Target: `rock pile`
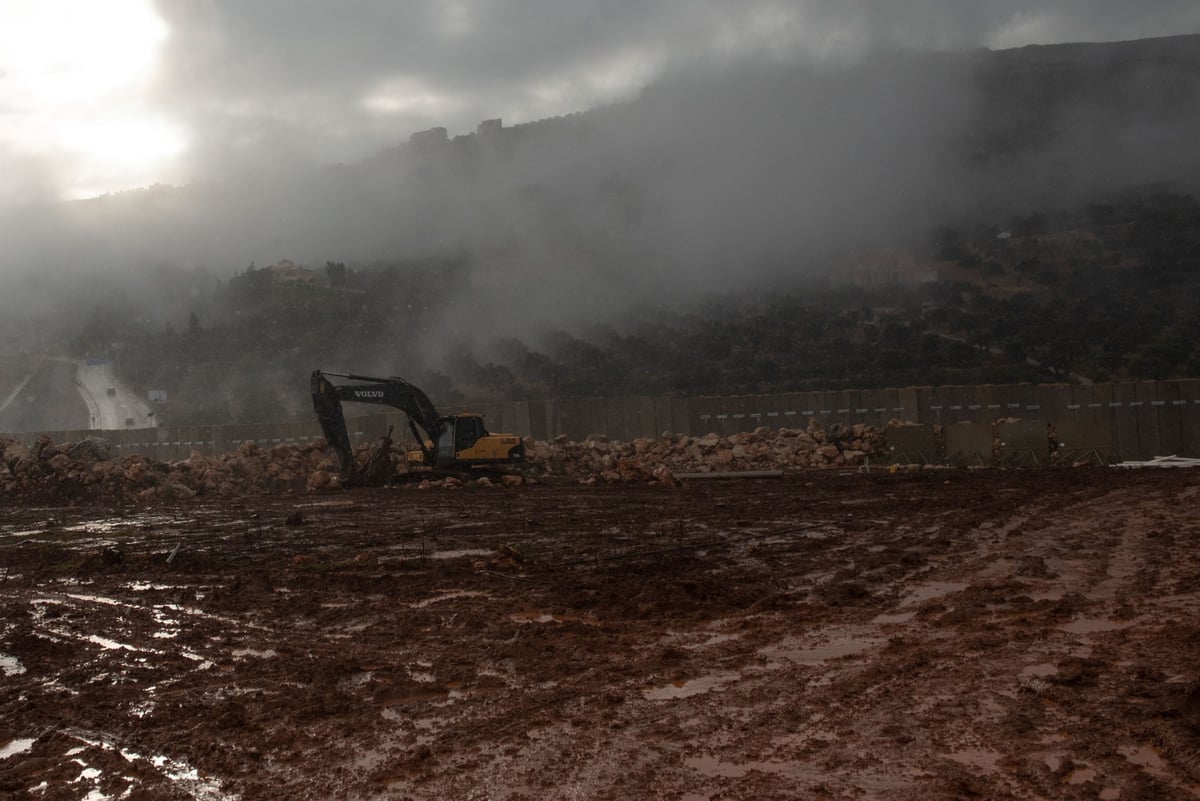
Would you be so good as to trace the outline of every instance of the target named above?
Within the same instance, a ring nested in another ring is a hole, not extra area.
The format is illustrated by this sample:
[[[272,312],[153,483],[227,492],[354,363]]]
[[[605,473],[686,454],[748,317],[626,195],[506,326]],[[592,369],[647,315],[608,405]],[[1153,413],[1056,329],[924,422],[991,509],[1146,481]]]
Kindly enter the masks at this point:
[[[0,498],[62,502],[187,500],[198,495],[217,496],[314,491],[339,487],[336,458],[321,439],[303,444],[282,444],[267,448],[248,441],[232,452],[208,457],[194,451],[189,458],[168,463],[140,455],[115,456],[109,443],[96,437],[58,445],[43,435],[30,448],[17,441],[0,438]],[[404,486],[427,489],[433,487],[456,488],[466,486],[513,488],[540,480],[565,479],[589,483],[650,483],[673,486],[677,474],[756,470],[794,470],[858,465],[884,453],[883,430],[862,425],[821,427],[813,420],[806,429],[757,430],[723,437],[713,433],[700,437],[667,434],[620,443],[597,434],[577,443],[558,436],[552,443],[526,439],[526,451],[532,463],[523,468],[524,475],[497,475],[481,478],[416,476]],[[379,458],[379,445],[368,444],[359,447],[355,455],[360,468]],[[401,448],[390,449],[395,471],[403,476],[409,469]]]
[[[279,445],[265,449],[252,442],[243,443],[237,450],[216,456],[204,456],[194,451],[188,459],[167,463],[141,455],[115,456],[106,440],[90,437],[80,442],[56,444],[44,435],[30,448],[15,440],[0,439],[0,497],[62,501],[141,501],[190,499],[198,495],[232,496],[264,492],[273,493],[304,490],[311,474],[325,468],[333,469],[334,460],[321,439],[306,445]]]
[[[527,452],[534,462],[550,474],[604,482],[653,481],[672,483],[666,474],[654,475],[661,467],[670,473],[709,473],[763,470],[793,470],[863,465],[871,457],[880,457],[885,451],[883,430],[860,424],[851,426],[833,425],[826,431],[813,419],[807,428],[758,429],[725,437],[712,433],[699,437],[665,434],[658,439],[642,438],[626,443],[611,441],[602,435],[593,435],[581,442],[571,442],[560,436],[554,442],[526,441]]]

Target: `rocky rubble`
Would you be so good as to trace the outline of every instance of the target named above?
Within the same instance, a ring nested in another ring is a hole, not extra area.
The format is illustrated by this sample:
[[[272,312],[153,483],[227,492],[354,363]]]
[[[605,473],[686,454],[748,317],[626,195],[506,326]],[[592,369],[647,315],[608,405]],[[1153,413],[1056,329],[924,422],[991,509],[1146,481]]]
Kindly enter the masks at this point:
[[[536,464],[550,474],[576,478],[592,483],[599,482],[655,481],[672,484],[674,474],[804,469],[859,466],[885,452],[883,430],[860,424],[849,426],[833,425],[826,431],[813,419],[807,428],[758,429],[725,437],[712,433],[699,437],[666,433],[658,439],[640,438],[627,443],[612,441],[601,435],[593,435],[581,442],[569,442],[566,437],[557,437],[553,442],[527,441],[527,453]]]
[[[198,495],[223,496],[304,491],[312,474],[325,469],[334,470],[335,459],[321,440],[304,445],[277,445],[266,449],[252,442],[243,443],[237,450],[216,456],[204,456],[194,451],[189,458],[168,463],[138,454],[117,457],[104,439],[90,437],[79,442],[56,444],[44,435],[30,448],[15,440],[0,439],[0,498],[70,502],[90,500],[123,501],[187,500]]]
[[[340,486],[336,458],[323,441],[263,447],[248,441],[232,452],[207,457],[195,451],[186,459],[166,463],[143,455],[115,455],[109,443],[99,438],[56,444],[43,435],[30,448],[15,440],[0,438],[0,498],[62,502],[107,501],[147,502],[190,499],[198,495],[223,496],[329,490]],[[884,452],[883,430],[861,425],[821,428],[814,419],[806,429],[757,430],[724,437],[713,433],[700,437],[672,434],[620,443],[598,434],[576,443],[559,436],[552,443],[526,439],[526,450],[531,464],[520,467],[520,474],[442,476],[410,473],[401,448],[390,449],[395,471],[408,487],[422,489],[466,486],[512,488],[543,480],[564,479],[588,483],[654,483],[670,487],[677,484],[676,474],[805,469],[856,466]],[[356,449],[356,460],[361,468],[379,458],[379,444],[365,444]]]

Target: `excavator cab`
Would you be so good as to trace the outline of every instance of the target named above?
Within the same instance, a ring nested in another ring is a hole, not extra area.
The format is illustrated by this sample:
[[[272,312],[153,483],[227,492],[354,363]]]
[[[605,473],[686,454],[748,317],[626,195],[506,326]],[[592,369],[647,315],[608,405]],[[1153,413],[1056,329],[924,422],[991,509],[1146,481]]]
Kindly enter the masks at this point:
[[[462,413],[454,417],[454,461],[463,464],[474,464],[524,461],[524,446],[521,438],[511,434],[497,434],[489,433],[484,426],[482,415],[469,413]]]
[[[455,417],[454,449],[457,457],[459,453],[471,451],[480,439],[488,435],[483,425],[482,417],[473,415],[463,414]]]
[[[482,415],[470,413],[462,413],[457,415],[441,418],[445,427],[435,447],[432,441],[425,440],[421,447],[410,450],[407,455],[407,461],[411,464],[428,464],[427,452],[433,452],[433,463],[438,466],[487,464],[506,462],[519,462],[524,460],[524,447],[519,437],[509,434],[490,434],[484,426]]]

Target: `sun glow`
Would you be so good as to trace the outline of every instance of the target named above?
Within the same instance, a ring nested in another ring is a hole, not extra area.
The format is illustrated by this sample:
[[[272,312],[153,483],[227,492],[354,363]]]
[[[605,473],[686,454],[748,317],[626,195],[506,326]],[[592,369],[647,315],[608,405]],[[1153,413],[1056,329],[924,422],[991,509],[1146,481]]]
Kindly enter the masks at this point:
[[[440,93],[419,79],[404,76],[391,79],[375,87],[361,102],[363,107],[372,112],[383,114],[411,114],[424,115],[432,117],[452,111],[456,105],[454,98]]]
[[[153,92],[160,53],[170,33],[149,0],[0,0],[4,24],[0,25],[0,143],[0,148],[28,155],[54,168],[53,180],[64,196],[126,188],[164,180],[186,147],[185,131],[153,106]]]

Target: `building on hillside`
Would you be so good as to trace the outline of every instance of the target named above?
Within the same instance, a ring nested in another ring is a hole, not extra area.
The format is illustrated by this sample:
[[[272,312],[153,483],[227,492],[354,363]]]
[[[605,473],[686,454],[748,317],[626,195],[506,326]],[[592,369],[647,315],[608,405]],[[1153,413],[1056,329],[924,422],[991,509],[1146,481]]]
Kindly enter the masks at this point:
[[[500,118],[482,120],[478,125],[476,133],[481,136],[487,135],[499,132],[503,130],[503,124]]]
[[[419,149],[440,147],[449,144],[448,130],[444,127],[439,126],[423,131],[412,133],[409,138],[409,143],[413,146]]]
[[[938,282],[941,277],[940,265],[936,263],[919,261],[910,254],[904,252],[880,250],[870,250],[861,254],[855,262],[852,282],[860,288],[871,289],[900,286],[911,286]]]
[[[297,284],[314,285],[322,283],[320,276],[316,273],[287,259],[286,258],[266,269],[271,273],[272,282],[282,284]]]

